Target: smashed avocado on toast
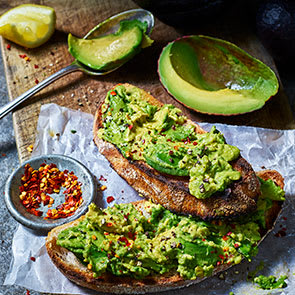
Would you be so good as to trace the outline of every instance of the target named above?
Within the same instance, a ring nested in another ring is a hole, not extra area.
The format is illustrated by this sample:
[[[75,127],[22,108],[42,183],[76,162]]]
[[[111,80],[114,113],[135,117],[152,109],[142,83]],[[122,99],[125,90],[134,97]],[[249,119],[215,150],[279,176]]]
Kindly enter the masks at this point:
[[[183,116],[179,110],[170,105],[164,105],[143,90],[128,84],[115,86],[108,94],[107,98],[97,111],[94,124],[94,138],[99,150],[109,161],[114,169],[133,187],[147,199],[127,204],[119,204],[102,210],[91,203],[87,214],[76,220],[53,229],[46,238],[46,249],[52,261],[67,278],[80,285],[101,292],[137,294],[135,293],[159,292],[191,285],[199,282],[256,255],[260,243],[273,227],[282,207],[284,199],[284,178],[275,170],[265,170],[255,173],[249,163],[242,158],[237,148],[227,145],[222,135],[214,127],[208,134],[196,124]]]
[[[97,208],[94,204],[90,205],[88,213],[77,220],[54,228],[48,235],[46,242],[47,251],[53,262],[66,277],[79,285],[102,292],[119,293],[137,293],[165,291],[186,286],[197,283],[240,262],[245,258],[249,260],[256,254],[258,245],[272,228],[281,210],[284,198],[283,188],[284,184],[282,176],[274,170],[265,170],[257,173],[263,192],[259,197],[257,209],[248,215],[239,218],[233,221],[204,221],[198,217],[186,216],[173,213],[161,206],[144,200],[132,203],[116,205],[103,210]]]
[[[170,211],[200,217],[205,220],[220,218],[225,219],[232,219],[249,213],[256,209],[258,197],[260,193],[260,182],[251,166],[240,154],[238,148],[227,144],[222,134],[214,128],[209,132],[205,132],[199,125],[183,116],[180,110],[172,105],[164,105],[145,91],[129,84],[123,84],[115,87],[109,91],[105,100],[96,112],[93,131],[94,135],[94,140],[99,150],[108,160],[114,170],[145,198],[163,206]]]

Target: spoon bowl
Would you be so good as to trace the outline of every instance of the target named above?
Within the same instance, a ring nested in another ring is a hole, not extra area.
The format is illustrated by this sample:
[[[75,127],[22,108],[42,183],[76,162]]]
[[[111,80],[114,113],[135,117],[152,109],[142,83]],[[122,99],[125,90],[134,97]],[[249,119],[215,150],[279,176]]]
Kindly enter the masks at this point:
[[[119,25],[122,20],[132,20],[136,19],[142,22],[147,22],[148,26],[146,33],[149,35],[151,32],[153,28],[154,24],[154,18],[151,12],[148,11],[143,9],[135,9],[126,11],[123,12],[115,15],[107,19],[99,24],[88,32],[84,37],[84,39],[91,39],[114,33],[119,29]]]
[[[99,71],[91,69],[75,59],[70,65],[60,70],[47,78],[32,88],[27,91],[17,98],[0,108],[0,119],[1,119],[18,106],[25,101],[38,92],[58,79],[72,72],[77,71],[81,71],[89,75],[99,76],[108,74],[114,71],[123,65],[122,64],[111,69],[106,71]],[[151,12],[143,9],[133,9],[126,11],[122,12],[111,17],[100,23],[88,32],[84,37],[84,39],[91,39],[99,37],[116,32],[119,28],[121,20],[131,20],[136,19],[142,22],[147,22],[147,29],[146,33],[149,35],[153,29],[154,23],[154,18]]]

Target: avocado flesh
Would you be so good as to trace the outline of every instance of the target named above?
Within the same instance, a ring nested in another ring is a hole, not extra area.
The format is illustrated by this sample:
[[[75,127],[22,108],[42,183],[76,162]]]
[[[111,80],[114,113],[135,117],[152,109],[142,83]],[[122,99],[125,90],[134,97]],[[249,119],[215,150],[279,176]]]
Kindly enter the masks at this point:
[[[191,280],[201,277],[212,275],[212,271],[216,265],[237,264],[244,258],[249,260],[258,253],[257,244],[262,238],[261,231],[266,230],[265,225],[268,211],[273,205],[273,201],[284,201],[284,191],[275,185],[261,181],[262,188],[266,185],[258,199],[257,208],[254,212],[239,219],[219,222],[206,222],[194,217],[173,213],[161,206],[147,201],[139,208],[132,204],[117,204],[102,210],[91,204],[85,218],[74,226],[65,229],[59,233],[56,243],[74,253],[81,262],[86,265],[91,265],[91,269],[96,277],[108,272],[118,276],[127,276],[142,279],[149,275],[164,274],[171,270],[176,271],[182,278]]]
[[[238,180],[241,175],[239,171],[233,169],[229,162],[233,161],[239,157],[240,152],[238,148],[227,144],[222,134],[213,126],[210,132],[196,133],[196,125],[187,122],[187,118],[181,115],[181,111],[172,105],[165,105],[157,107],[142,99],[142,92],[134,86],[131,91],[126,89],[123,85],[119,85],[109,91],[104,103],[101,107],[103,127],[98,130],[97,136],[113,144],[119,149],[123,156],[133,161],[144,161],[150,166],[160,172],[178,176],[189,176],[189,189],[191,194],[200,199],[208,198],[215,192],[222,191],[233,181]]]
[[[183,159],[183,154],[180,152],[178,156],[174,151],[174,155],[170,155],[169,153],[174,147],[166,143],[162,144],[154,144],[148,147],[144,154],[145,161],[152,167],[160,172],[165,173],[170,175],[185,176],[189,176],[189,170],[185,168],[179,168],[179,162]]]
[[[135,26],[125,30],[120,31],[120,34],[113,34],[94,39],[79,39],[70,34],[68,38],[69,50],[75,59],[93,69],[107,71],[121,65],[130,59],[141,50],[141,44],[143,37],[143,32],[139,27]]]
[[[255,59],[236,46],[228,42],[221,40],[203,36],[192,36],[178,40],[167,45],[164,49],[159,60],[159,74],[162,83],[169,93],[180,102],[189,107],[195,110],[205,113],[227,115],[238,114],[253,111],[262,107],[268,99],[278,91],[278,81],[273,71],[261,62]]]

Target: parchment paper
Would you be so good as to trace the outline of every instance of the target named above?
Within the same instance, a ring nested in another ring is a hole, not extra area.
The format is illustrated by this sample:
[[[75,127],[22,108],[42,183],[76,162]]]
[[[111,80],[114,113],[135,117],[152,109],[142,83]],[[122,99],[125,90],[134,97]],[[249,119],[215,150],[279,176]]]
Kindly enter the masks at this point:
[[[236,294],[294,294],[295,286],[295,216],[294,212],[295,204],[294,198],[295,194],[295,130],[271,130],[249,127],[231,126],[215,124],[220,131],[224,133],[227,142],[240,148],[242,156],[248,160],[256,171],[261,170],[262,167],[278,170],[285,178],[286,202],[282,213],[274,229],[262,243],[259,248],[259,253],[250,263],[245,261],[222,274],[206,280],[200,284],[179,290],[161,293],[166,294],[210,294],[227,295],[231,290]],[[42,105],[38,123],[36,139],[32,156],[51,153],[69,155],[79,160],[87,166],[100,181],[100,185],[106,185],[107,189],[103,193],[99,193],[97,203],[103,207],[107,206],[106,197],[110,195],[116,197],[114,203],[128,202],[140,199],[136,192],[110,168],[108,161],[100,154],[92,140],[92,129],[93,119],[92,115],[72,110],[53,104]],[[87,289],[81,288],[67,280],[55,267],[51,262],[44,247],[45,237],[31,231],[20,225],[15,233],[12,246],[13,257],[4,285],[19,285],[32,290],[49,293],[80,294],[98,294]],[[258,289],[254,284],[247,280],[247,274],[259,265],[263,260],[264,268],[258,274],[277,275],[288,274],[288,288],[269,291]],[[283,237],[275,237],[275,233],[285,227],[287,235]],[[205,130],[210,130],[211,124],[201,124]],[[35,262],[30,259],[32,256],[36,258]]]

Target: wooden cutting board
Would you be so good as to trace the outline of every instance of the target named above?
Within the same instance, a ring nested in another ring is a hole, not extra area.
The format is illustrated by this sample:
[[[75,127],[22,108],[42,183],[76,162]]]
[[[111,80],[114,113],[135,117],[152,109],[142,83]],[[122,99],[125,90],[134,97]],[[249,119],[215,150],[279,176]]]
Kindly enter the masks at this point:
[[[224,14],[224,19],[214,19],[208,24],[191,26],[190,30],[178,31],[156,19],[155,27],[151,36],[155,41],[153,46],[145,49],[136,57],[118,70],[106,76],[98,77],[88,76],[79,72],[70,74],[55,82],[35,96],[13,113],[13,121],[17,146],[21,163],[30,157],[27,147],[34,143],[38,116],[41,105],[51,102],[74,109],[78,109],[94,114],[97,107],[104,98],[108,90],[115,84],[127,82],[143,88],[165,103],[172,103],[183,109],[188,116],[197,121],[217,122],[238,125],[248,125],[269,128],[287,129],[295,126],[288,100],[281,87],[279,93],[268,102],[262,109],[249,114],[227,117],[205,115],[186,109],[171,98],[160,84],[157,72],[157,61],[162,48],[170,41],[182,35],[193,34],[205,34],[225,39],[235,43],[242,48],[271,67],[278,74],[272,59],[250,29],[241,7],[233,7],[235,13],[229,12]],[[43,79],[71,63],[73,59],[67,50],[67,36],[69,32],[81,37],[97,24],[112,15],[128,9],[139,7],[130,0],[74,0],[41,0],[28,2],[33,3],[47,5],[55,9],[57,16],[56,32],[48,42],[39,48],[29,50],[2,39],[1,44],[8,90],[10,100],[14,99]],[[13,0],[13,1],[0,0],[0,14],[10,8],[28,1]],[[30,61],[20,58],[24,53],[29,57]],[[6,49],[7,44],[11,44],[11,50]]]

